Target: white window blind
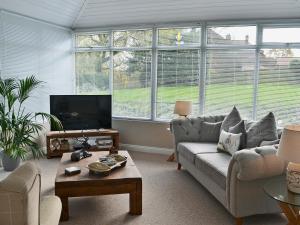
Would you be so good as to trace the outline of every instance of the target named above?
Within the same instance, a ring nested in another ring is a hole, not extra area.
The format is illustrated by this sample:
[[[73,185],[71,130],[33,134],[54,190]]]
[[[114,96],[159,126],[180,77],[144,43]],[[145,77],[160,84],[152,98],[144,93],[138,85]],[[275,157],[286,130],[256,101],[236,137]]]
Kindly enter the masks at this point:
[[[70,94],[74,93],[74,76],[72,46],[72,34],[70,30],[53,26],[7,12],[1,11],[0,33],[2,31],[2,42],[0,51],[1,61],[1,77],[14,77],[23,78],[30,75],[34,75],[40,80],[44,82],[43,87],[38,89],[28,104],[31,111],[49,111],[49,94]]]
[[[77,86],[76,84],[78,94],[106,94],[110,93],[109,87],[110,77],[110,51],[100,51],[98,52],[83,52],[77,53],[75,57],[76,63],[76,76],[77,82],[76,80]]]
[[[77,48],[76,64],[82,63],[81,72],[77,72],[78,87],[82,89],[84,85],[100,90],[110,88],[113,95],[113,115],[119,117],[168,120],[174,116],[173,111],[176,100],[193,100],[193,117],[203,112],[207,115],[226,114],[236,105],[244,118],[253,119],[259,119],[267,113],[273,111],[276,117],[284,123],[299,121],[300,108],[299,95],[300,27],[293,24],[277,25],[257,23],[222,25],[213,22],[203,26],[195,25],[180,27],[159,27],[151,29],[121,30],[102,31],[96,34],[105,33],[104,40],[111,40],[108,46],[103,46],[89,44],[89,49],[82,43]],[[114,57],[109,58],[110,69],[99,59],[94,61],[85,58],[83,52],[93,52],[94,56],[101,52]],[[105,72],[105,77],[111,77],[109,84],[99,84],[103,77],[98,80],[97,76],[103,76],[99,69]],[[92,68],[91,76],[84,73],[84,67]],[[91,34],[88,33],[87,41],[91,44]]]
[[[287,123],[295,123],[300,121],[300,49],[262,49],[260,55],[260,74],[258,94],[258,104],[257,111],[258,117],[261,117],[270,111],[275,112],[276,116],[280,123],[286,124]]]
[[[207,65],[206,86],[205,109],[205,114],[225,114],[229,112],[234,105],[236,105],[245,117],[252,118],[253,102],[253,92],[254,88],[253,84],[255,65],[255,50],[249,49],[242,49],[240,50],[211,50],[207,51]]]
[[[200,50],[159,50],[158,53],[157,86],[157,96],[156,109],[157,113],[156,117],[160,119],[165,119],[172,118],[174,109],[174,105],[177,100],[191,100],[193,103],[193,115],[199,115],[199,84],[200,62]]]
[[[151,51],[113,51],[113,115],[116,116],[126,117],[141,118],[150,118],[151,116],[151,56],[152,58]]]

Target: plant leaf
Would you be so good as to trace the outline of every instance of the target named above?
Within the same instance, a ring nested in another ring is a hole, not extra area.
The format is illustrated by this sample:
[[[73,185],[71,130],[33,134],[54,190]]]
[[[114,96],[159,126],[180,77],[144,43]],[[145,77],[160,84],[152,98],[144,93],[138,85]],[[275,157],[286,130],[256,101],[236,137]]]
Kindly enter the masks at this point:
[[[18,97],[21,104],[27,99],[30,97],[30,93],[42,83],[42,82],[36,79],[34,75],[27,77],[24,79],[19,80],[18,85]]]

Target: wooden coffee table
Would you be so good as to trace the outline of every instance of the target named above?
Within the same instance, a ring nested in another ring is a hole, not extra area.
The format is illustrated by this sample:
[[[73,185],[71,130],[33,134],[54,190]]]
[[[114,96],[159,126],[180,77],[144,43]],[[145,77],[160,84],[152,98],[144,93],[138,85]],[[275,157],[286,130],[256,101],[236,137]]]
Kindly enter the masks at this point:
[[[142,215],[142,179],[141,175],[127,151],[119,151],[120,155],[127,156],[127,163],[125,167],[114,170],[109,176],[103,177],[95,175],[90,175],[87,165],[92,162],[97,161],[100,157],[109,154],[105,151],[99,152],[92,152],[93,156],[77,162],[70,161],[71,153],[64,153],[60,162],[55,181],[55,194],[62,200],[62,209],[61,220],[63,221],[68,220],[69,216],[68,197],[92,196],[101,195],[120,194],[129,193],[129,213],[135,215]],[[70,176],[64,176],[64,169],[71,166],[77,166],[81,168],[81,174]]]

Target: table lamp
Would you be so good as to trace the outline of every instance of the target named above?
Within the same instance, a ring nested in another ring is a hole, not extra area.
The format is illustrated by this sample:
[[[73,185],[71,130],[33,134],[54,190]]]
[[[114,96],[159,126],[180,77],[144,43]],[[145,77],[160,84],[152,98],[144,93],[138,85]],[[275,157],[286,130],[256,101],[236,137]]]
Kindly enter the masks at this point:
[[[277,154],[278,156],[288,162],[286,177],[287,177],[287,186],[289,191],[300,194],[300,125],[287,125],[283,130]]]
[[[177,100],[175,104],[174,113],[174,114],[178,114],[179,116],[183,116],[185,117],[191,113],[192,111],[192,102],[190,101],[181,100]]]

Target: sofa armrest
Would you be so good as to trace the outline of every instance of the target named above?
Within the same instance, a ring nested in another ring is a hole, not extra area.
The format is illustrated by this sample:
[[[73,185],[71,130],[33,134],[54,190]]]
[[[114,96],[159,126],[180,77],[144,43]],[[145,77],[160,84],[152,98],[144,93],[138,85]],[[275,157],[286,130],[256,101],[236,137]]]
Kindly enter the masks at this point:
[[[253,180],[266,178],[283,174],[285,170],[286,166],[285,162],[276,155],[277,149],[273,146],[265,146],[263,147],[259,147],[251,149],[246,149],[236,152],[233,156],[231,160],[228,173],[232,175],[232,171],[230,171],[235,165],[236,169],[236,173],[237,179],[244,181],[249,181]]]

